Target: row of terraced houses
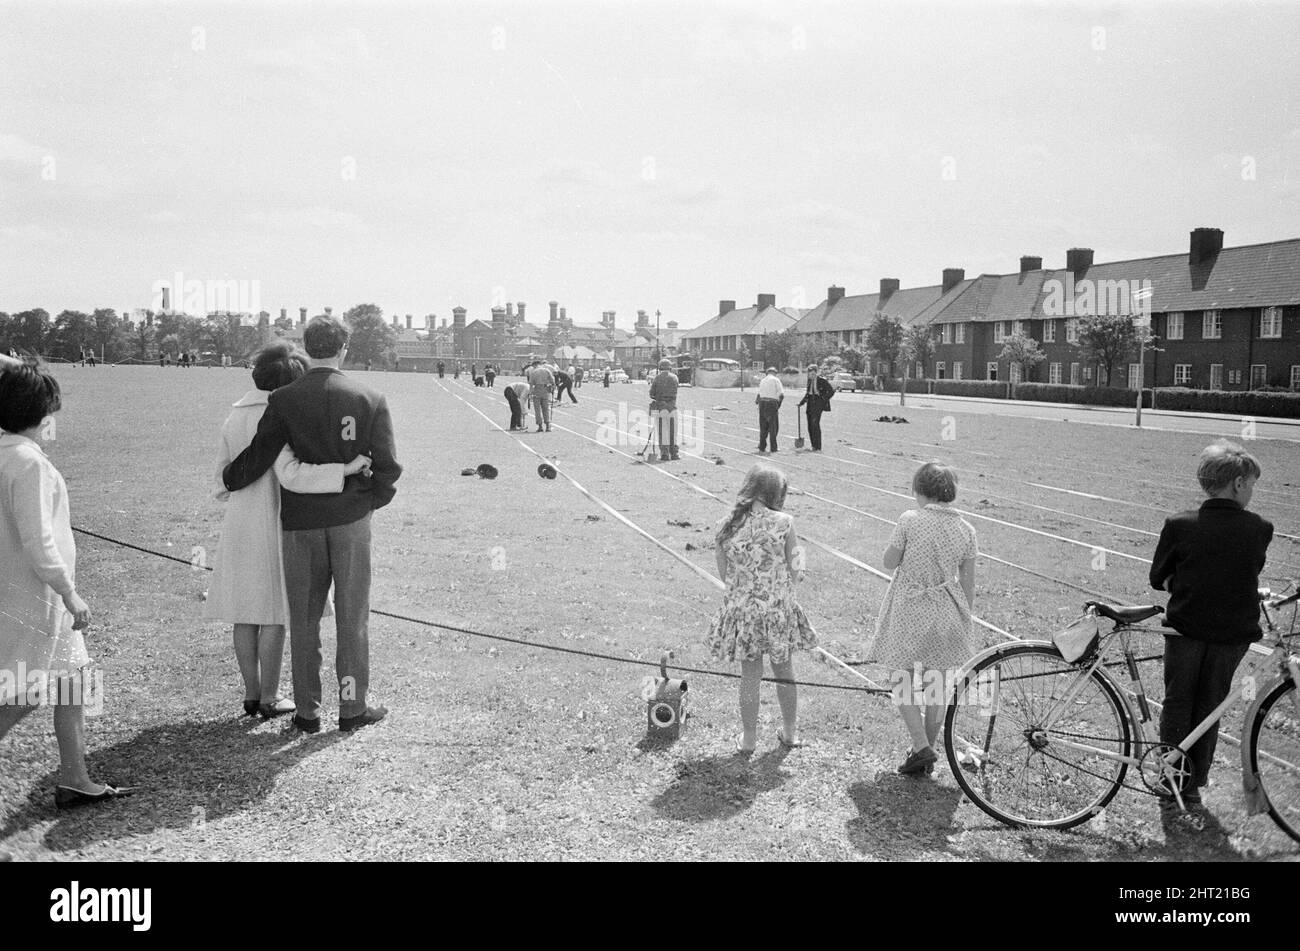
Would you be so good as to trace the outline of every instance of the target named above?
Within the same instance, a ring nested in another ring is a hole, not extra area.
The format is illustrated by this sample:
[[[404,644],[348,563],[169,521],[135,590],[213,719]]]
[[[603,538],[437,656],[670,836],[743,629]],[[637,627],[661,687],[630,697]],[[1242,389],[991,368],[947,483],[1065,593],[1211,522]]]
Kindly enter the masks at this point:
[[[882,279],[877,293],[852,295],[833,285],[822,302],[805,313],[777,307],[774,296],[762,294],[756,306],[737,312],[733,301],[722,301],[717,316],[683,335],[683,347],[699,357],[739,358],[742,343],[752,355],[761,352],[761,335],[791,327],[830,345],[862,347],[868,327],[880,315],[931,328],[937,345],[930,365],[912,367],[910,375],[935,379],[1020,380],[1020,366],[999,358],[1006,338],[1019,331],[1039,342],[1046,359],[1023,378],[1025,382],[1167,386],[1232,390],[1256,389],[1266,385],[1300,389],[1300,238],[1225,249],[1221,229],[1196,228],[1184,253],[1096,264],[1091,248],[1068,249],[1064,268],[1044,268],[1041,256],[1023,256],[1017,272],[967,278],[962,268],[944,268],[939,284],[903,289],[898,280]],[[1082,359],[1076,342],[1079,318],[1091,315],[1150,317],[1156,345],[1146,351],[1144,363],[1116,367],[1114,381]]]

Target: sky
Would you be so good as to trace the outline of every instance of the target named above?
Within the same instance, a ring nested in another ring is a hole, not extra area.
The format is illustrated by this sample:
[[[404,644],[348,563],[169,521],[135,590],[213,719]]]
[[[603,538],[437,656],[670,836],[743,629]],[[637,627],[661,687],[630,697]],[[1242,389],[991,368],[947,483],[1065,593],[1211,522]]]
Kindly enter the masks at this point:
[[[454,305],[486,320],[493,305],[526,300],[531,319],[557,299],[576,323],[595,323],[609,309],[629,328],[639,308],[689,328],[715,315],[721,298],[751,305],[759,293],[775,293],[779,306],[815,307],[831,284],[868,294],[887,276],[907,287],[935,284],[946,266],[968,274],[1014,272],[1023,253],[1062,267],[1067,247],[1093,247],[1098,262],[1184,251],[1192,227],[1222,227],[1227,247],[1300,236],[1300,3],[1141,3],[597,2],[461,3],[0,3],[0,311],[149,307],[159,281],[244,282],[272,314],[377,303],[385,313],[450,316]]]

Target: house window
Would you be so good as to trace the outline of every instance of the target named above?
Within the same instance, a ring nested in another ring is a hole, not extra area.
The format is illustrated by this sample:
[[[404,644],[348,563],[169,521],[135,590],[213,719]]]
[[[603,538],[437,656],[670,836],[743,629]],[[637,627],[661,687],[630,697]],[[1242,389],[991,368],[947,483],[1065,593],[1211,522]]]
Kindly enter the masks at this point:
[[[1209,388],[1212,390],[1218,390],[1222,389],[1223,383],[1223,364],[1212,364],[1210,368],[1210,373]]]
[[[1080,371],[1080,364],[1076,362],[1072,362],[1070,365],[1070,385],[1078,386],[1081,382]]]
[[[1267,369],[1266,365],[1251,365],[1250,370],[1250,389],[1256,389],[1265,385],[1267,381]]]
[[[1217,310],[1208,310],[1203,312],[1203,339],[1222,339],[1222,322],[1221,311]]]
[[[1138,364],[1129,364],[1128,371],[1128,388],[1133,389],[1139,389],[1142,385],[1142,367]]]
[[[965,323],[957,323],[955,329],[955,343],[960,344],[964,343],[965,339]]]
[[[1192,368],[1190,364],[1176,364],[1174,367],[1174,385],[1179,386],[1187,386],[1190,384]]]
[[[1049,366],[1049,384],[1060,384],[1062,375],[1062,363],[1051,363]]]
[[[1045,320],[1043,324],[1043,343],[1054,343],[1056,340],[1056,320]]]
[[[1083,375],[1085,380],[1090,381],[1093,379],[1093,366],[1085,366],[1083,369]]]
[[[1292,365],[1290,368],[1290,381],[1289,385],[1292,390],[1300,390],[1300,365]]]
[[[944,344],[948,344],[952,343],[952,324],[943,324],[941,327],[941,342]]]
[[[998,378],[998,363],[995,361],[991,361],[987,363],[986,374],[987,372],[986,378],[991,381],[996,381]]]
[[[1260,333],[1260,338],[1280,338],[1282,334],[1282,307],[1266,307],[1261,310]]]
[[[1078,318],[1067,318],[1065,322],[1066,338],[1067,343],[1078,343]]]
[[[959,380],[963,379],[963,365],[962,361],[954,361],[953,366],[953,380]]]
[[[1182,340],[1184,336],[1184,314],[1181,312],[1171,312],[1166,317],[1166,339],[1171,340]]]
[[[946,365],[945,361],[936,361],[936,379],[942,380],[946,378]]]
[[[1229,370],[1229,385],[1240,385],[1242,381],[1242,370]]]
[[[995,344],[1004,342],[1006,335],[1006,322],[999,321],[994,323],[994,336],[993,340]]]

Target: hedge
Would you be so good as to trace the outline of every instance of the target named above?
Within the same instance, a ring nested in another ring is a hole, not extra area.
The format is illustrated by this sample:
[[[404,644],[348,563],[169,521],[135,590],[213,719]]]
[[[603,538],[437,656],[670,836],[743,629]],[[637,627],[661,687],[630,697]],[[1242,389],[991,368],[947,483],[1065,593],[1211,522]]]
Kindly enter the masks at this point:
[[[1175,388],[1158,390],[1156,400],[1156,407],[1163,410],[1220,413],[1235,416],[1265,416],[1291,418],[1300,418],[1300,393],[1285,392],[1199,390]]]
[[[1033,383],[1022,383],[1015,386],[1014,399],[1019,400],[1090,405],[1134,407],[1136,403],[1136,394],[1133,390],[1112,387]],[[1143,390],[1143,407],[1151,407],[1151,390]]]

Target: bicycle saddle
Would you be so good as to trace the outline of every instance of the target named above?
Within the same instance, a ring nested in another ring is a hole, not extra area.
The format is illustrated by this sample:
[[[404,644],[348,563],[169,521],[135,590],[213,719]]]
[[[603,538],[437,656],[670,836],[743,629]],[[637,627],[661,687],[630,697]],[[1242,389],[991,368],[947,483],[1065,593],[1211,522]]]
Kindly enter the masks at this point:
[[[1156,605],[1134,606],[1114,606],[1095,601],[1088,601],[1084,606],[1096,608],[1097,614],[1123,624],[1130,624],[1137,623],[1163,613],[1163,607]]]

